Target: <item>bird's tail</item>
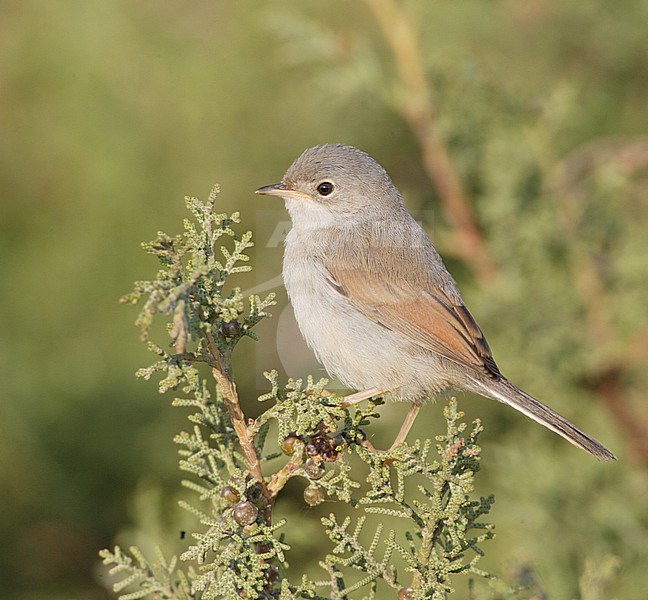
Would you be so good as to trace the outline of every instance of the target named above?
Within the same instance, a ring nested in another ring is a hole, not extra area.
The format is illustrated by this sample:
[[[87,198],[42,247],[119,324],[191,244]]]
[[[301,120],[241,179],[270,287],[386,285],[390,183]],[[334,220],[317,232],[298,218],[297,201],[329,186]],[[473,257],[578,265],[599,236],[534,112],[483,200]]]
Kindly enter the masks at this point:
[[[518,388],[503,377],[501,380],[489,381],[479,381],[479,385],[482,389],[480,393],[494,399],[509,405],[549,429],[560,435],[571,443],[601,460],[616,460],[615,455],[598,441],[581,430],[569,421],[553,410]]]

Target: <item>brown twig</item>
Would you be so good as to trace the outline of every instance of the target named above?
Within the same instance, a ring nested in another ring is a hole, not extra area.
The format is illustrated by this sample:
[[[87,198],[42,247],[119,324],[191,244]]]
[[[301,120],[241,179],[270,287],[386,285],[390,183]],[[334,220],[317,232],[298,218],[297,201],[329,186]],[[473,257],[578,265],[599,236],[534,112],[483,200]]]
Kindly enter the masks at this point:
[[[303,456],[301,451],[296,450],[294,454],[286,464],[276,473],[272,476],[268,486],[268,490],[271,497],[275,498],[279,492],[286,484],[289,479],[294,476],[303,463]]]
[[[265,482],[261,469],[259,458],[255,449],[253,436],[251,436],[242,410],[240,406],[239,399],[235,384],[231,379],[226,369],[223,357],[218,349],[214,339],[210,332],[206,332],[207,347],[211,356],[210,367],[214,378],[219,388],[228,411],[233,426],[241,447],[247,468],[261,487],[262,493],[268,500],[272,499]]]
[[[447,220],[452,229],[454,247],[457,254],[469,267],[481,284],[491,283],[498,270],[475,218],[462,184],[454,167],[434,116],[435,112],[428,83],[423,65],[417,36],[403,10],[396,0],[365,0],[377,21],[393,55],[398,75],[404,91],[396,106],[414,134],[420,147],[425,171],[437,191]]]

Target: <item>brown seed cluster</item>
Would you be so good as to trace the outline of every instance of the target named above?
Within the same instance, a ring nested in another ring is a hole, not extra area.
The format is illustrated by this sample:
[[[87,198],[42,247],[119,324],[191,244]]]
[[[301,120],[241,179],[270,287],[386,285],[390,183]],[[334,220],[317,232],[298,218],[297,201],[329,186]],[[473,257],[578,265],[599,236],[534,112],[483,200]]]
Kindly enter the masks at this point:
[[[243,498],[237,489],[231,485],[225,485],[220,491],[220,497],[228,503],[232,505],[231,511],[232,517],[237,524],[243,528],[243,533],[246,537],[251,534],[253,530],[253,526],[259,519],[263,520],[269,506],[269,501],[263,493],[263,489],[258,483],[254,483],[245,490],[245,494]]]
[[[330,435],[329,429],[321,428],[317,433],[310,437],[306,444],[305,450],[307,455],[310,457],[320,457],[323,461],[333,462],[337,459],[339,452],[336,448],[340,445],[340,441],[335,437]]]
[[[304,501],[311,506],[315,506],[324,501],[326,494],[325,490],[315,482],[323,477],[326,471],[326,462],[336,462],[340,452],[349,442],[340,434],[333,436],[329,427],[321,423],[313,435],[306,437],[298,435],[292,431],[283,441],[281,445],[282,452],[289,456],[295,456],[296,451],[308,457],[301,466],[301,471],[310,481],[304,492]]]
[[[250,486],[248,478],[248,485],[243,498],[237,489],[231,485],[225,485],[220,491],[220,497],[232,506],[225,511],[231,511],[232,520],[240,527],[240,531],[245,538],[249,537],[258,531],[257,523],[264,521],[264,514],[269,508],[269,501],[263,493],[262,486],[255,482]],[[264,577],[265,581],[264,588],[259,593],[254,595],[254,600],[269,600],[279,598],[280,591],[273,589],[280,578],[279,567],[271,562],[271,559],[264,560]],[[268,554],[272,549],[266,544],[258,543],[254,545],[254,549],[257,554]],[[252,599],[244,590],[240,590],[238,594],[240,598]]]

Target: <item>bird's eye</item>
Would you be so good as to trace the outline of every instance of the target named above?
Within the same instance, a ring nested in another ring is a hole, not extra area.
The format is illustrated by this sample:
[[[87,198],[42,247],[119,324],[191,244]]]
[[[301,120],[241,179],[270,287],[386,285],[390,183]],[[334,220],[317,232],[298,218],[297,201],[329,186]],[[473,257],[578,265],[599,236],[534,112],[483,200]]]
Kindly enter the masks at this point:
[[[327,181],[320,183],[317,187],[317,189],[318,193],[322,196],[326,196],[330,195],[333,191],[334,189],[334,185],[330,182],[325,182]]]

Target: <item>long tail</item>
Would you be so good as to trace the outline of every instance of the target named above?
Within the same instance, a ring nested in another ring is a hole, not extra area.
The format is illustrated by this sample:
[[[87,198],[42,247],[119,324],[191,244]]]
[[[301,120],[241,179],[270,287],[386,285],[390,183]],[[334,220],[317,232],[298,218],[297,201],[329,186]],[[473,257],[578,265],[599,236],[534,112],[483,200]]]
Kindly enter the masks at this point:
[[[505,379],[494,381],[478,381],[482,394],[509,405],[549,429],[560,435],[571,443],[601,460],[616,460],[616,456],[603,445],[556,412],[515,386]]]

